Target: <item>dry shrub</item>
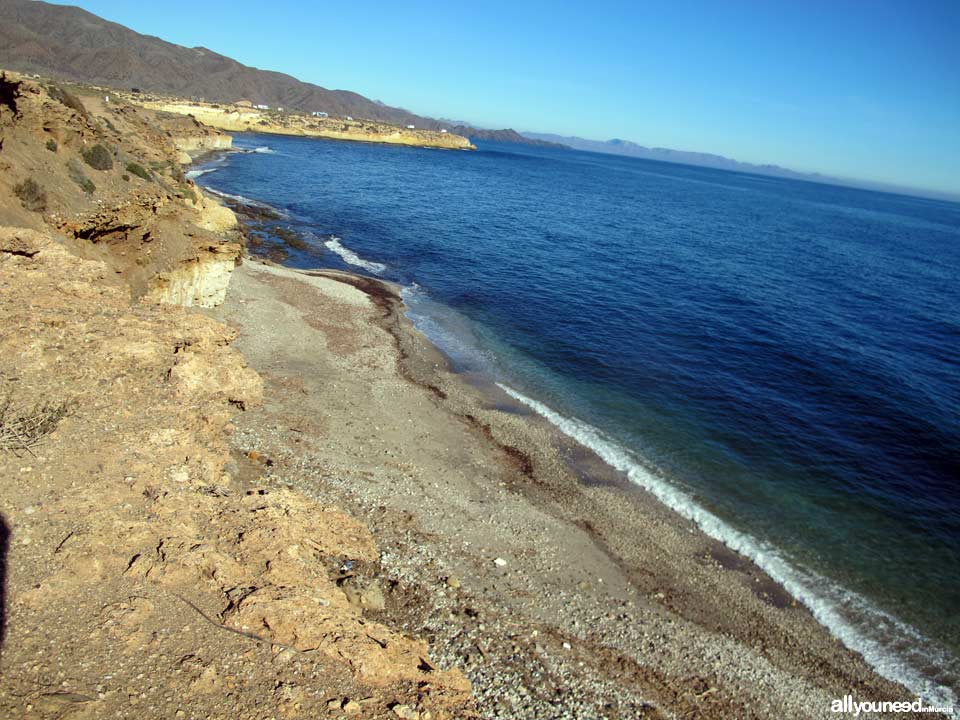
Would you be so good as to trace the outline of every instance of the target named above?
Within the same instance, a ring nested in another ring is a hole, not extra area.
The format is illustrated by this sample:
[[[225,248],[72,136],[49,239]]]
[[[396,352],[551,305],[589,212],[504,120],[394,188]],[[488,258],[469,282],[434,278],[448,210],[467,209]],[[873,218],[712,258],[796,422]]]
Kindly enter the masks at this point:
[[[89,117],[88,112],[82,103],[77,97],[57,85],[52,85],[47,88],[50,97],[59,102],[63,105],[75,111],[84,117]]]
[[[72,159],[68,164],[68,173],[71,179],[76,183],[88,194],[92,194],[96,190],[96,186],[85,174],[82,167],[76,159]]]
[[[35,446],[47,435],[54,431],[62,419],[72,413],[73,404],[66,402],[46,402],[38,404],[29,410],[14,413],[10,413],[10,398],[0,401],[0,451],[11,451],[17,454],[22,451],[32,452],[31,448]]]
[[[14,186],[13,191],[16,196],[20,199],[24,208],[30,211],[37,212],[41,212],[45,210],[47,206],[47,199],[45,191],[41,188],[39,184],[30,177]]]
[[[152,177],[149,171],[137,162],[131,162],[126,165],[126,170],[130,173],[139,177],[147,181],[151,181]]]
[[[84,160],[87,164],[95,169],[102,171],[108,171],[112,169],[113,165],[113,158],[111,153],[103,144],[97,144],[91,147],[85,148],[81,153]]]

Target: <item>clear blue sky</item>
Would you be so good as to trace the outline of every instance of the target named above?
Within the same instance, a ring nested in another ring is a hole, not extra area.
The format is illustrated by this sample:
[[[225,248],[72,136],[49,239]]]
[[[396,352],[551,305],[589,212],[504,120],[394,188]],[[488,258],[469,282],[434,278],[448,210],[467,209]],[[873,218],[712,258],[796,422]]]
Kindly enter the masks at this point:
[[[464,120],[486,127],[507,127],[604,139],[619,137],[647,145],[718,153],[748,162],[773,163],[799,170],[960,193],[960,0],[756,0],[570,3],[520,0],[463,3],[413,0],[351,2],[172,0],[154,3],[125,0],[74,0],[81,7],[139,31],[187,46],[202,45],[256,67],[278,70],[330,88],[348,89],[421,114]]]

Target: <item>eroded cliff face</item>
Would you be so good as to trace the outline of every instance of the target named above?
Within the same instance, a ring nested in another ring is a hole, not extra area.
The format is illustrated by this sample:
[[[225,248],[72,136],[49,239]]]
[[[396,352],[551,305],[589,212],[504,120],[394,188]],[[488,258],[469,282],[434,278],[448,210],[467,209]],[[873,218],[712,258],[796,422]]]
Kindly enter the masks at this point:
[[[0,336],[0,397],[5,405],[0,435],[0,476],[6,478],[0,515],[12,538],[6,561],[4,680],[0,689],[0,716],[25,718],[98,717],[223,717],[226,706],[251,717],[316,717],[347,706],[381,718],[394,706],[417,707],[418,717],[453,718],[469,710],[469,684],[458,671],[442,671],[430,662],[427,646],[365,616],[366,608],[340,586],[346,567],[376,566],[380,554],[368,528],[346,514],[292,491],[260,484],[256,460],[230,457],[226,440],[233,416],[262,402],[262,381],[230,346],[236,332],[200,314],[167,305],[132,302],[129,290],[105,262],[80,259],[48,233],[0,227],[0,326],[17,330]],[[46,424],[20,423],[20,440],[6,431],[15,421],[42,418]]]
[[[106,263],[130,288],[134,297],[175,304],[210,306],[222,301],[232,269],[241,256],[243,240],[233,212],[205,194],[184,175],[180,164],[191,161],[182,148],[198,151],[230,146],[231,137],[187,117],[159,114],[118,101],[106,102],[102,95],[77,97],[57,86],[10,75],[5,82],[14,107],[0,107],[0,199],[0,224],[54,230],[81,256]]]
[[[222,246],[200,256],[196,260],[179,264],[175,269],[161,274],[155,278],[145,296],[149,300],[184,306],[214,307],[222,303],[225,298],[231,275],[239,259],[232,248]]]
[[[174,145],[177,149],[187,153],[200,153],[220,150],[224,150],[232,148],[232,137],[224,133],[187,136],[175,136],[171,138]]]
[[[378,717],[461,718],[471,715],[470,685],[457,670],[441,670],[429,660],[427,645],[377,622],[368,611],[384,596],[374,587],[343,585],[350,568],[377,568],[380,553],[368,529],[349,515],[291,490],[263,482],[262,459],[230,453],[228,442],[234,416],[263,402],[263,382],[231,346],[236,332],[187,307],[221,303],[243,248],[235,217],[183,177],[174,140],[183,128],[147,110],[91,98],[56,97],[59,91],[28,81],[4,88],[0,110],[0,361],[0,527],[2,670],[0,717],[52,720],[110,717],[313,717],[344,714]],[[222,134],[200,128],[186,136],[214,138]]]

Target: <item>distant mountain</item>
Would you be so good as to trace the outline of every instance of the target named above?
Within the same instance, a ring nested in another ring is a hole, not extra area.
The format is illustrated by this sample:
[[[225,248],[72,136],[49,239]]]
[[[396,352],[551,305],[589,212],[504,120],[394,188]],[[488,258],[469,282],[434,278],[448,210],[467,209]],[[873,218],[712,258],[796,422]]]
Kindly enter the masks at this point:
[[[522,134],[512,129],[494,130],[486,130],[460,124],[450,126],[450,131],[468,137],[472,140],[481,140],[524,144],[569,149],[567,145]]]
[[[143,35],[78,8],[31,0],[0,0],[0,67],[78,82],[122,89],[138,88],[148,92],[219,102],[233,102],[243,99],[259,104],[304,111],[324,111],[333,116],[350,116],[433,130],[445,129],[472,137],[485,138],[487,133],[506,133],[515,142],[534,143],[511,130],[489,131],[461,125],[455,130],[441,121],[416,115],[404,109],[392,107],[350,91],[328,89],[301,81],[289,75],[250,67],[203,47],[187,48],[151,36]]]
[[[627,140],[613,139],[606,141],[591,140],[578,137],[545,133],[523,132],[522,136],[535,140],[541,140],[562,145],[572,149],[705,167],[821,183],[956,202],[960,202],[960,195],[938,191],[897,185],[886,183],[831,176],[818,173],[803,173],[771,164],[755,164],[743,162],[715,154],[675,150],[664,148],[643,146]]]
[[[531,139],[542,140],[567,146],[573,149],[612,154],[662,161],[789,178],[825,182],[834,180],[818,173],[802,173],[775,165],[767,164],[760,165],[742,162],[715,154],[643,146],[627,140],[615,139],[604,141],[590,140],[578,137],[570,137],[551,134],[526,132],[522,134]]]

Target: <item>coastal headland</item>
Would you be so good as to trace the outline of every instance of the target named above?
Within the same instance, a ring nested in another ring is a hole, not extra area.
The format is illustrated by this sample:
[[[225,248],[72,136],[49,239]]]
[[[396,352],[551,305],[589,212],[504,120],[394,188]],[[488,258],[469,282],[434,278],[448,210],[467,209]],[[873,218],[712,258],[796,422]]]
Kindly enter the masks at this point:
[[[243,206],[225,207],[183,175],[188,153],[229,147],[229,136],[181,114],[9,74],[0,83],[0,474],[7,482],[0,509],[0,718],[617,718],[826,718],[833,699],[912,700],[906,689],[880,676],[760,570],[639,490],[492,386],[459,376],[405,317],[398,287],[367,277],[328,270],[296,271],[251,255]]]
[[[370,120],[333,117],[319,117],[299,112],[291,112],[280,109],[259,109],[247,103],[221,104],[188,101],[172,98],[152,99],[135,94],[121,93],[125,100],[153,110],[169,113],[192,116],[205,125],[231,132],[252,132],[366,142],[446,149],[470,150],[475,148],[467,138],[452,133],[398,126]]]

